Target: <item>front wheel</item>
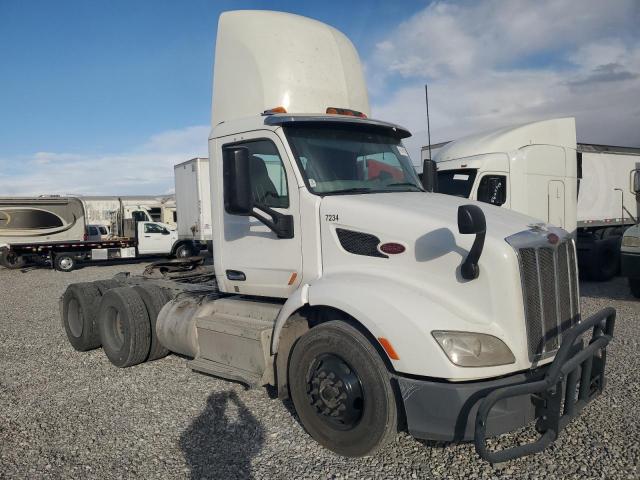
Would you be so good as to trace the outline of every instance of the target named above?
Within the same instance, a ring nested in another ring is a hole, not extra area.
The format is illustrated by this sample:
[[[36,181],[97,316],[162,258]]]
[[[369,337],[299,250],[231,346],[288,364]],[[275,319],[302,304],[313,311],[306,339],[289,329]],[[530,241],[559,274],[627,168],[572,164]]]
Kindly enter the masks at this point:
[[[340,321],[331,321],[313,328],[300,338],[294,347],[289,364],[289,385],[293,402],[302,424],[309,434],[320,444],[341,455],[352,457],[371,455],[393,438],[397,432],[398,414],[395,398],[387,369],[379,354],[364,335],[352,326]]]

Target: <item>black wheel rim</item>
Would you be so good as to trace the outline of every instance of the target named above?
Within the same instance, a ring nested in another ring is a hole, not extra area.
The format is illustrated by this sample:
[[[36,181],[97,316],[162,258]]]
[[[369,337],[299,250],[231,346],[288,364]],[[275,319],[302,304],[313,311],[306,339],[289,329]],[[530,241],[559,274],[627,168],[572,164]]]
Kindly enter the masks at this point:
[[[336,354],[323,354],[315,359],[311,366],[307,380],[307,397],[317,416],[332,427],[339,430],[350,430],[357,426],[362,417],[364,409],[364,396],[362,386],[356,371],[348,365],[346,361]]]
[[[67,316],[69,329],[72,335],[76,338],[80,338],[82,334],[83,330],[84,320],[82,308],[79,302],[73,297],[69,302]]]

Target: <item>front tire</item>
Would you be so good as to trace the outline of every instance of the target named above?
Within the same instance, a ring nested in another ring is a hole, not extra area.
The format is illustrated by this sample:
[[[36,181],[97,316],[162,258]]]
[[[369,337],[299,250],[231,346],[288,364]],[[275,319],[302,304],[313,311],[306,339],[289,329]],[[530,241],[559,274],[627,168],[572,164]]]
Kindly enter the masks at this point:
[[[640,278],[629,278],[628,281],[630,290],[633,296],[637,298],[640,298]]]
[[[378,352],[363,334],[353,327],[341,321],[330,321],[313,328],[301,337],[294,346],[289,364],[289,385],[294,406],[305,429],[317,442],[340,455],[355,457],[371,455],[393,438],[397,434],[398,422],[398,410],[388,371]]]
[[[55,254],[54,263],[54,267],[57,271],[66,272],[70,272],[74,270],[76,266],[76,260],[72,254],[65,253]]]
[[[191,245],[187,244],[182,244],[177,247],[177,248],[175,252],[175,256],[177,259],[181,259],[188,258],[194,255],[193,249]]]

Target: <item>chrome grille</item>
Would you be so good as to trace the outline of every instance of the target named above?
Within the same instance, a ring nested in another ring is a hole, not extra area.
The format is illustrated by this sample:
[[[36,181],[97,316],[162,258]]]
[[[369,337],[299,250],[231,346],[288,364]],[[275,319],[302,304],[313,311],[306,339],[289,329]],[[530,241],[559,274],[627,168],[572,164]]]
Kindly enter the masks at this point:
[[[545,243],[529,241],[524,242],[520,239],[511,243],[517,251],[523,292],[529,356],[532,362],[548,356],[558,349],[562,339],[562,333],[577,322],[579,318],[579,303],[575,249],[572,238],[566,238],[556,246],[551,245],[544,237]]]

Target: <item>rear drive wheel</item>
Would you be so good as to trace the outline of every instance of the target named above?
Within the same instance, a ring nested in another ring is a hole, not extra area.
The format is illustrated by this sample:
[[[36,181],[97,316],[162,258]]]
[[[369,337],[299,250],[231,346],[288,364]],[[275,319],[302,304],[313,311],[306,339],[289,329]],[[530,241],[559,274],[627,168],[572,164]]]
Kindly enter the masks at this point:
[[[8,269],[18,269],[23,268],[26,264],[26,260],[24,256],[19,255],[12,251],[3,250],[0,254],[0,265],[1,265]]]
[[[153,285],[140,285],[133,288],[141,297],[147,309],[150,323],[151,335],[150,351],[147,360],[151,361],[165,357],[169,354],[169,350],[160,344],[156,332],[156,324],[159,312],[172,298],[162,289]]]
[[[54,268],[59,271],[65,272],[69,272],[73,270],[76,266],[76,261],[73,255],[68,253],[60,253],[55,255],[54,260]]]
[[[631,292],[634,297],[639,298],[640,298],[640,278],[629,278],[628,281],[630,289]]]
[[[102,299],[98,316],[100,336],[105,353],[113,365],[121,368],[135,365],[144,362],[150,352],[151,332],[149,318],[144,302],[133,288],[125,286],[112,289],[106,292]]]
[[[180,244],[182,245],[178,246],[175,252],[175,257],[178,259],[182,259],[190,257],[194,255],[193,249],[191,245],[187,244]]]
[[[608,281],[616,275],[619,269],[619,241],[616,237],[603,240],[596,241],[589,262],[590,276],[592,280],[601,281]]]
[[[100,341],[99,332],[97,326],[97,317],[101,295],[98,289],[92,283],[77,283],[69,286],[61,298],[61,310],[62,322],[69,341],[75,350],[80,351],[86,351],[100,347]]]
[[[292,400],[302,423],[307,432],[320,444],[341,455],[353,457],[370,455],[391,440],[397,432],[398,414],[395,398],[387,369],[378,353],[365,336],[353,327],[341,321],[331,321],[313,328],[301,337],[294,346],[289,365],[289,382]]]

